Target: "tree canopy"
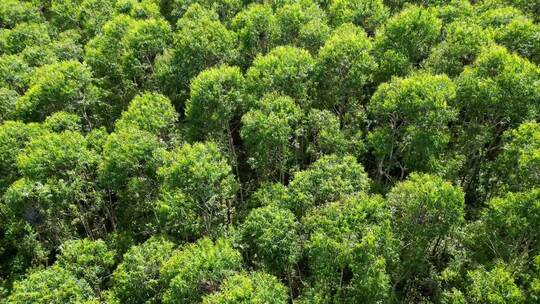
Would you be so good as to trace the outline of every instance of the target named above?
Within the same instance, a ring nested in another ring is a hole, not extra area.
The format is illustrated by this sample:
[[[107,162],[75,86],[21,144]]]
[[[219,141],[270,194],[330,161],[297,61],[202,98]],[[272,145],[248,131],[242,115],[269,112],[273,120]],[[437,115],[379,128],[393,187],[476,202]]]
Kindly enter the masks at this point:
[[[107,304],[417,304],[540,304],[540,0],[0,0],[0,304],[54,303]]]

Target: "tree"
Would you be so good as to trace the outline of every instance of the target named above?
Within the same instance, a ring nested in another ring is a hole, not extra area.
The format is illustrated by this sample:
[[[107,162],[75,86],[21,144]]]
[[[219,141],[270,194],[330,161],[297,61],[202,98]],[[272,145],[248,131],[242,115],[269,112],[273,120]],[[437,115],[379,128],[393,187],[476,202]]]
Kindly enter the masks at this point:
[[[20,173],[25,177],[44,182],[51,179],[63,180],[69,182],[90,170],[95,166],[97,160],[95,155],[85,146],[85,138],[80,133],[71,131],[65,131],[61,133],[46,133],[31,140],[25,150],[20,153],[17,159],[17,167]]]
[[[0,87],[0,124],[6,121],[13,119],[15,116],[15,105],[18,98],[20,97],[16,91]]]
[[[155,60],[171,42],[172,36],[170,25],[161,18],[138,19],[124,15],[119,15],[107,22],[104,26],[102,35],[97,35],[86,44],[85,59],[95,72],[96,76],[103,78],[105,87],[113,93],[111,98],[119,99],[120,105],[115,108],[115,114],[121,110],[123,105],[133,98],[136,93],[142,93],[143,90],[152,88],[151,82],[155,68]]]
[[[539,157],[540,145],[540,124],[533,122],[525,122],[515,129],[505,132],[503,138],[503,146],[500,153],[494,162],[494,174],[497,178],[491,186],[492,193],[500,193],[525,191],[533,188],[540,184],[539,176],[540,168],[540,161]]]
[[[50,242],[48,246],[57,246],[65,240],[77,233],[73,226],[82,228],[88,238],[104,233],[102,224],[106,219],[94,218],[102,207],[102,199],[94,180],[97,165],[99,158],[86,146],[86,140],[79,132],[65,131],[61,133],[45,133],[32,139],[21,153],[17,156],[17,168],[22,177],[6,191],[5,197],[8,208],[15,218],[21,219],[43,232],[43,239],[45,243]]]
[[[393,237],[390,225],[391,218],[382,198],[360,193],[333,203],[328,204],[312,210],[302,220],[303,229],[307,235],[307,239],[304,245],[304,252],[307,257],[311,275],[310,278],[313,282],[312,286],[318,290],[333,303],[374,303],[387,301],[390,294],[390,279],[387,269],[393,258]]]
[[[395,185],[388,194],[388,202],[392,210],[394,229],[404,244],[409,244],[406,249],[412,251],[403,253],[415,255],[403,258],[413,263],[416,258],[425,259],[438,254],[445,248],[439,247],[446,237],[451,237],[455,230],[464,223],[464,196],[462,190],[436,176],[425,174],[412,174],[408,179]]]
[[[101,184],[105,186],[109,195],[109,202],[116,212],[120,227],[137,234],[148,235],[155,229],[155,221],[153,200],[156,199],[159,189],[157,170],[164,162],[163,145],[154,134],[134,128],[130,128],[125,130],[121,129],[109,135],[104,144],[102,153],[103,157],[99,165],[98,178]],[[117,202],[112,201],[112,197],[118,197]]]
[[[396,284],[403,285],[400,297],[414,301],[425,297],[429,298],[434,297],[433,293],[435,288],[429,286],[434,284],[432,269],[444,267],[447,242],[455,236],[456,230],[464,224],[464,195],[462,190],[436,176],[424,174],[412,174],[407,180],[399,183],[391,189],[387,197],[388,203],[392,212],[392,226],[399,241],[400,262],[395,271],[397,280]]]
[[[271,205],[279,207],[283,209],[289,209],[288,201],[290,201],[290,197],[289,192],[287,187],[281,183],[263,182],[259,187],[259,188],[252,193],[246,205],[242,211],[245,213],[244,218],[248,215],[247,213],[254,209]]]
[[[533,301],[538,301],[540,294],[540,255],[538,255],[534,257],[532,268],[530,272],[532,273],[529,284],[528,289],[528,300]]]
[[[60,112],[56,112],[46,118],[42,125],[46,129],[52,132],[56,133],[60,133],[65,131],[69,131],[80,132],[81,130],[81,119],[78,115],[61,111]]]
[[[369,86],[373,81],[373,73],[377,66],[375,61],[371,55],[372,47],[371,42],[363,30],[349,23],[338,27],[320,50],[316,60],[315,70],[318,96],[317,100],[317,104],[320,108],[334,111],[341,119],[348,110],[357,110],[358,105],[364,104],[369,94]]]
[[[241,66],[245,69],[249,67],[258,54],[266,55],[272,48],[276,46],[280,34],[280,30],[275,16],[270,5],[266,4],[259,4],[255,3],[250,5],[233,18],[231,25],[232,29],[234,29],[238,36],[239,50],[239,61]]]
[[[163,140],[170,139],[174,133],[178,122],[178,114],[167,97],[157,93],[146,92],[135,97],[131,102],[127,110],[123,112],[121,116],[115,123],[117,130],[131,130],[135,128],[156,135]]]
[[[240,132],[241,137],[244,142],[249,157],[248,162],[258,173],[261,179],[271,179],[278,181],[285,182],[288,170],[295,162],[295,134],[296,128],[302,116],[302,112],[290,97],[273,94],[267,94],[260,99],[252,110],[248,111],[242,118],[242,128]]]
[[[196,140],[214,140],[227,148],[231,162],[237,167],[237,155],[234,140],[234,136],[238,131],[241,114],[245,111],[247,105],[246,94],[244,89],[245,83],[244,78],[239,68],[224,65],[217,67],[208,69],[200,73],[197,77],[192,80],[190,87],[190,99],[187,101],[185,109],[186,123],[192,138]]]
[[[22,97],[17,100],[16,107],[17,113],[19,117],[27,121],[41,121],[48,115],[61,110],[77,114],[82,118],[86,126],[90,128],[100,122],[102,103],[100,99],[104,92],[95,85],[91,70],[85,65],[75,61],[67,61],[44,66],[34,71],[29,83],[29,88]]]
[[[32,73],[32,69],[20,54],[14,55],[9,55],[5,54],[5,55],[0,56],[0,87],[13,90],[22,95],[28,87],[29,80]]]
[[[156,57],[164,51],[165,47],[169,45],[171,41],[171,30],[169,25],[164,19],[157,19],[138,20],[131,25],[122,39],[122,44],[124,51],[120,58],[123,77],[131,80],[136,88],[148,86],[148,83],[154,70],[154,61]]]
[[[27,124],[20,122],[12,121],[8,121],[0,125],[0,193],[3,193],[6,188],[20,176],[17,169],[16,160],[18,155],[26,146],[31,139],[43,133],[43,131],[38,124],[31,123]]]
[[[474,65],[466,68],[456,81],[457,87],[457,94],[454,105],[460,113],[456,124],[457,142],[458,150],[468,159],[463,165],[462,174],[462,184],[470,202],[477,202],[486,196],[478,186],[486,183],[482,179],[485,161],[493,159],[499,150],[500,138],[506,130],[517,127],[520,123],[535,118],[539,110],[540,90],[538,83],[540,76],[540,69],[533,64],[501,47],[493,47],[482,51]]]
[[[219,19],[222,23],[227,24],[233,19],[235,15],[243,9],[243,1],[237,0],[170,0],[166,1],[160,1],[160,6],[162,14],[168,19],[171,24],[176,24],[179,19],[182,18],[191,5],[196,4],[206,9],[215,11],[219,15]]]
[[[515,19],[505,26],[497,30],[495,34],[495,40],[502,45],[507,47],[511,51],[515,52],[528,59],[533,63],[540,64],[540,25],[533,23],[533,21],[529,19]]]
[[[154,236],[142,244],[132,247],[125,253],[122,261],[113,273],[112,279],[113,283],[112,292],[115,298],[122,303],[161,303],[163,288],[164,287],[160,279],[160,268],[173,255],[174,244],[166,240]]]
[[[278,43],[281,45],[289,45],[307,49],[315,54],[328,36],[330,29],[327,23],[326,13],[314,2],[309,1],[303,1],[286,3],[282,6],[276,9],[276,18],[279,29],[279,34]]]
[[[469,18],[474,18],[475,9],[470,1],[466,0],[453,0],[447,1],[443,0],[441,4],[435,7],[438,13],[438,17],[443,21],[443,24],[449,24],[453,22],[461,21],[465,20]]]
[[[158,169],[158,173],[163,181],[162,185],[161,194],[168,196],[177,192],[181,193],[193,204],[184,207],[193,208],[192,212],[197,213],[198,224],[201,229],[200,234],[205,235],[218,235],[233,221],[235,206],[233,205],[238,186],[230,165],[214,143],[196,143],[192,145],[187,143],[176,149],[169,155],[167,163]],[[173,204],[183,204],[183,201],[167,200]],[[182,220],[182,218],[176,218],[172,220]]]
[[[60,30],[67,30],[74,29],[79,30],[84,33],[85,38],[89,38],[99,34],[103,26],[112,16],[115,13],[114,8],[114,1],[110,0],[101,1],[91,0],[76,0],[72,1],[60,0],[52,0],[50,6],[50,20],[52,24]]]
[[[530,255],[533,256],[539,252],[540,248],[540,236],[534,227],[540,220],[540,190],[535,188],[522,192],[512,193],[508,193],[500,197],[494,198],[488,201],[485,208],[481,210],[479,220],[471,224],[469,228],[471,238],[467,241],[475,259],[481,262],[488,262],[494,259],[498,259],[509,263],[515,260],[526,258]]]
[[[436,43],[439,36],[442,25],[441,20],[436,16],[436,12],[432,9],[428,9],[416,6],[409,6],[389,19],[381,29],[377,33],[375,39],[375,47],[380,70],[378,74],[378,79],[382,82],[390,79],[392,75],[402,76],[407,74],[414,66],[418,66],[429,54],[432,48]]]
[[[487,1],[485,5],[481,5],[476,7],[476,13],[479,17],[479,21],[480,25],[487,28],[488,27],[495,29],[500,28],[508,24],[514,20],[519,19],[525,18],[523,12],[517,8],[510,6],[506,6],[498,1]]]
[[[186,102],[185,112],[188,130],[190,137],[196,140],[212,140],[221,146],[226,147],[227,155],[230,162],[235,170],[237,181],[240,179],[237,148],[234,139],[238,132],[240,121],[240,117],[247,107],[247,103],[245,89],[245,80],[239,68],[222,65],[221,66],[205,70],[192,80],[190,87],[190,99]],[[240,189],[240,199],[243,197],[242,189]]]
[[[234,275],[226,279],[223,283],[219,292],[208,295],[203,298],[203,304],[226,304],[249,303],[267,303],[284,304],[288,303],[287,288],[274,277],[265,273],[259,272]]]
[[[467,296],[471,302],[478,303],[517,303],[515,304],[525,303],[525,297],[523,293],[515,283],[512,273],[505,269],[504,265],[498,265],[488,271],[482,268],[468,272],[468,275],[472,283],[467,289]]]
[[[221,64],[233,62],[236,57],[236,34],[230,31],[221,23],[213,10],[207,10],[197,4],[192,4],[178,22],[179,31],[173,36],[173,48],[166,50],[164,54],[158,57],[155,70],[155,79],[159,88],[177,104],[183,104],[189,95],[189,86],[191,79],[207,68]]]
[[[362,28],[371,35],[375,34],[375,30],[387,20],[389,16],[389,11],[382,0],[371,0],[367,1],[349,0],[330,0],[328,10],[329,18],[334,26],[338,26],[345,23],[352,23]]]
[[[2,213],[2,225],[1,229],[5,236],[6,249],[5,256],[6,264],[11,264],[13,275],[17,275],[30,265],[46,264],[49,257],[64,241],[81,236],[90,237],[99,237],[105,235],[110,217],[101,216],[104,206],[102,196],[95,182],[95,174],[98,158],[88,146],[86,140],[79,132],[65,131],[61,133],[55,133],[43,131],[29,139],[21,138],[23,146],[14,147],[20,149],[17,158],[17,172],[15,176],[21,177],[7,188],[0,202],[0,209]]]
[[[123,15],[119,15],[104,24],[101,35],[96,36],[89,40],[85,47],[85,53],[84,55],[85,61],[92,69],[93,73],[103,81],[103,86],[115,93],[111,97],[116,97],[121,101],[130,100],[133,94],[131,86],[123,86],[127,81],[122,79],[121,65],[119,64],[121,56],[123,52],[123,44],[118,42],[123,40],[123,37],[127,35],[130,27],[135,21],[128,16]]]
[[[363,192],[368,191],[370,186],[370,181],[362,165],[358,163],[354,157],[347,155],[343,156],[331,155],[327,155],[322,157],[305,170],[296,172],[289,186],[290,201],[287,203],[289,208],[299,217],[303,215],[312,208],[328,203],[333,202],[350,195]]]
[[[49,33],[49,29],[46,23],[21,22],[17,24],[11,29],[0,29],[0,54],[16,54],[21,52],[28,48],[38,45],[47,45],[51,40]]]
[[[60,254],[58,255],[56,264],[67,270],[78,278],[87,282],[92,287],[95,293],[105,289],[105,284],[108,278],[111,274],[114,263],[114,252],[110,251],[106,243],[102,240],[91,240],[87,239],[65,241],[60,247]]]
[[[439,74],[444,73],[451,77],[456,77],[463,71],[464,67],[472,64],[480,53],[483,48],[489,46],[492,42],[491,34],[480,26],[462,21],[457,21],[445,26],[446,36],[444,41],[435,47],[425,62],[425,66],[434,73]]]
[[[302,128],[302,136],[307,143],[305,150],[306,156],[303,158],[313,162],[325,155],[335,154],[338,155],[360,155],[364,150],[362,131],[357,129],[350,125],[345,125],[342,130],[340,120],[334,113],[326,110],[311,109],[304,122]]]
[[[456,112],[451,106],[456,94],[455,84],[446,76],[442,75],[417,74],[407,78],[394,78],[391,82],[380,85],[372,97],[368,108],[369,114],[374,123],[374,128],[367,137],[378,163],[376,168],[379,180],[384,179],[391,181],[396,177],[401,180],[411,171],[435,172],[442,169],[442,157],[450,138],[448,124],[455,119]]]
[[[290,268],[295,261],[298,225],[295,216],[291,211],[279,207],[275,205],[269,205],[267,206],[254,209],[247,215],[245,220],[240,227],[240,238],[243,250],[248,258],[246,260],[268,271],[277,275],[285,274],[290,275],[291,271]]]
[[[275,91],[281,94],[292,97],[301,108],[306,108],[310,106],[309,92],[312,86],[312,76],[314,69],[314,60],[307,51],[293,47],[287,46],[281,46],[273,49],[267,55],[263,56],[259,55],[254,61],[252,66],[248,70],[246,76],[247,89],[253,96],[253,100],[257,100],[266,94]]]
[[[161,274],[168,286],[163,299],[163,304],[182,303],[188,304],[193,303],[201,303],[202,298],[206,295],[218,290],[222,282],[228,277],[241,270],[242,264],[241,254],[233,248],[229,242],[223,239],[218,239],[215,243],[207,238],[203,238],[196,243],[190,244],[183,247],[174,254],[163,266],[161,270]]]
[[[6,303],[35,303],[39,304],[84,303],[91,303],[95,298],[90,286],[86,281],[78,279],[68,271],[58,266],[53,266],[46,269],[36,271],[30,274],[23,280],[15,283],[12,294],[7,298]]]
[[[39,13],[39,9],[34,3],[28,2],[22,2],[15,0],[5,0],[0,5],[0,28],[10,29],[14,27],[19,23],[28,22],[32,21],[38,23],[43,22],[43,16]]]
[[[121,0],[116,3],[115,8],[115,12],[118,14],[123,14],[134,18],[143,20],[148,19],[160,17],[160,8],[159,3],[153,0]]]

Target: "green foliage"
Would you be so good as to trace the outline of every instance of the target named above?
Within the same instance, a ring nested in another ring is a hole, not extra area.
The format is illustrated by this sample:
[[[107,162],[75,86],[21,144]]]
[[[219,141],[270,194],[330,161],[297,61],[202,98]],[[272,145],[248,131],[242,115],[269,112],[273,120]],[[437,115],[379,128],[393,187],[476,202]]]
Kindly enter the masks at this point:
[[[253,192],[249,199],[247,208],[248,206],[251,209],[272,205],[284,208],[287,208],[287,203],[290,199],[288,188],[284,185],[280,183],[272,183],[266,182],[261,184],[261,185],[257,190]]]
[[[393,187],[388,195],[388,202],[392,209],[394,229],[404,244],[405,250],[404,254],[411,255],[404,258],[409,262],[415,262],[416,258],[423,259],[429,258],[429,249],[434,257],[442,248],[438,248],[440,242],[454,233],[464,222],[464,196],[463,191],[438,177],[426,174],[412,174],[409,178]]]
[[[136,233],[148,234],[155,230],[155,217],[153,213],[154,208],[152,200],[156,198],[158,193],[158,177],[156,171],[163,163],[163,146],[154,134],[134,128],[120,130],[108,136],[103,147],[103,159],[99,165],[98,180],[109,189],[109,194],[117,196],[119,200],[115,207],[118,213],[118,222]]]
[[[51,20],[54,25],[61,30],[72,29],[80,29],[87,37],[91,37],[99,33],[104,23],[112,16],[115,1],[109,0],[100,1],[92,0],[77,0],[73,1],[61,0],[52,0],[50,8]]]
[[[390,225],[390,214],[384,205],[383,198],[376,196],[371,197],[363,193],[352,196],[341,201],[328,204],[312,210],[302,221],[303,228],[307,233],[308,237],[304,247],[314,284],[326,296],[333,299],[330,303],[376,303],[388,300],[390,292],[390,278],[386,270],[393,255],[393,237]]]
[[[13,90],[19,93],[23,93],[28,87],[29,80],[32,69],[20,54],[14,55],[9,55],[5,54],[5,55],[0,56],[0,87],[7,88]],[[16,108],[12,106],[12,109]]]
[[[191,135],[194,139],[214,139],[219,141],[225,139],[230,140],[233,130],[237,124],[240,114],[246,105],[244,86],[244,78],[239,68],[223,65],[218,67],[205,70],[191,81],[190,92],[190,98],[186,104],[185,111],[186,121],[190,131]]]
[[[308,94],[312,86],[312,76],[315,64],[314,60],[307,51],[293,47],[287,46],[285,47],[281,46],[273,49],[266,56],[259,56],[254,60],[253,64],[246,73],[247,90],[257,99],[273,91],[292,97],[300,107],[305,108],[309,106],[310,102]]]
[[[49,43],[51,39],[49,33],[49,29],[46,23],[19,23],[12,29],[0,29],[0,54],[14,54],[19,53],[28,48],[38,45],[44,45]]]
[[[468,0],[449,0],[451,1],[446,1],[435,7],[438,13],[438,17],[445,23],[451,23],[455,21],[461,21],[470,18],[474,18],[474,8],[472,3]]]
[[[86,62],[91,66],[96,75],[104,80],[105,86],[115,94],[112,98],[118,98],[124,103],[128,101],[135,95],[135,91],[140,88],[147,89],[151,87],[152,74],[155,68],[155,59],[164,52],[165,47],[169,46],[172,39],[170,25],[164,20],[160,18],[151,18],[139,20],[125,15],[119,15],[104,24],[102,35],[97,35],[86,44],[85,53]]]
[[[81,118],[77,115],[60,111],[62,112],[56,112],[51,115],[47,117],[43,123],[43,126],[47,129],[53,132],[59,133],[65,131],[81,131]]]
[[[287,288],[274,277],[264,273],[256,272],[247,275],[241,274],[233,275],[224,281],[219,292],[209,295],[203,298],[203,304],[228,304],[251,303],[267,303],[284,304],[288,303],[287,298]]]
[[[433,9],[428,9],[416,6],[410,6],[393,16],[377,31],[375,39],[375,47],[379,64],[379,78],[383,80],[389,80],[391,75],[405,75],[410,71],[412,67],[421,63],[429,54],[432,48],[436,43],[441,31],[442,23]]]
[[[230,21],[236,14],[242,10],[242,1],[238,0],[169,0],[165,1],[160,1],[161,10],[173,25],[184,15],[191,5],[196,4],[208,10],[213,10],[219,14],[219,18],[221,22],[226,23]]]
[[[154,176],[157,169],[160,164],[160,159],[157,152],[161,147],[156,137],[148,132],[136,129],[131,129],[127,130],[123,130],[110,134],[103,148],[103,160],[100,166],[100,177],[103,182],[118,190],[128,188],[129,184],[137,182],[132,180],[139,178],[144,179]]]
[[[227,29],[218,19],[214,11],[205,9],[197,4],[192,4],[178,22],[178,31],[174,34],[172,49],[168,49],[163,55],[159,57],[156,64],[155,77],[157,84],[173,101],[182,102],[188,97],[190,80],[205,69],[215,65],[233,62],[237,55],[235,44],[237,39],[235,33]]]
[[[276,9],[276,17],[278,26],[280,31],[280,35],[278,41],[281,45],[292,45],[310,50],[312,53],[316,53],[327,37],[329,33],[330,29],[327,24],[325,12],[313,1],[300,1],[287,3]]]
[[[308,114],[304,125],[305,134],[308,144],[306,148],[306,153],[309,159],[314,161],[324,155],[330,154],[343,155],[347,154],[356,155],[363,151],[364,147],[361,136],[362,132],[358,130],[353,130],[353,135],[345,130],[341,130],[339,118],[331,112],[326,110],[322,110],[312,109]]]
[[[332,110],[342,117],[347,110],[356,110],[357,103],[365,103],[368,94],[368,87],[373,81],[372,73],[376,70],[377,64],[371,55],[372,47],[371,42],[364,32],[364,31],[349,23],[341,26],[335,30],[332,36],[328,39],[320,50],[316,62],[316,79],[318,95],[319,95],[317,102],[320,108]]]
[[[240,228],[241,240],[243,250],[247,253],[248,260],[256,265],[260,265],[262,268],[278,274],[288,270],[295,258],[297,242],[297,223],[294,214],[290,211],[274,205],[269,205],[264,207],[253,209],[247,216]]]
[[[500,28],[510,23],[514,20],[525,18],[525,17],[522,11],[514,7],[509,6],[505,6],[497,3],[499,1],[486,1],[485,5],[477,7],[477,14],[479,14],[479,22],[483,27]]]
[[[24,120],[33,121],[41,121],[48,115],[61,110],[77,114],[81,117],[87,126],[92,126],[99,121],[99,109],[102,105],[100,99],[103,93],[101,89],[95,85],[91,70],[85,65],[75,61],[67,61],[44,66],[36,70],[33,74],[30,80],[28,89],[23,96],[17,100],[16,107],[18,116]]]
[[[537,64],[540,64],[540,25],[534,23],[528,19],[517,19],[514,20],[504,27],[498,30],[495,35],[496,41],[509,49],[509,50],[517,53],[523,57],[528,59]]]
[[[180,248],[161,268],[161,274],[163,278],[169,286],[164,295],[163,304],[180,303],[200,303],[204,296],[218,290],[221,283],[228,277],[239,271],[241,267],[242,260],[239,252],[232,248],[229,242],[219,238],[215,243],[207,238],[204,238],[193,244],[190,244]]]
[[[30,274],[23,280],[15,283],[13,293],[7,298],[6,303],[34,303],[38,304],[91,303],[94,297],[91,287],[83,280],[78,279],[68,271],[58,266],[53,266],[46,269],[36,271]]]
[[[487,191],[477,185],[487,183],[485,173],[485,159],[492,158],[498,147],[502,134],[509,129],[517,127],[522,122],[533,119],[537,114],[539,109],[540,85],[540,68],[515,54],[510,53],[502,47],[493,47],[483,51],[473,66],[467,67],[461,75],[456,79],[457,89],[456,108],[460,111],[457,137],[458,149],[468,159],[462,168],[465,182],[465,189],[468,195],[476,195],[481,198]]]
[[[494,163],[498,186],[494,186],[494,190],[501,193],[508,191],[517,192],[533,188],[540,184],[539,178],[540,166],[540,127],[537,123],[527,122],[522,124],[516,129],[507,131],[504,136],[504,145],[501,152],[498,156]]]
[[[108,249],[106,243],[102,240],[93,241],[89,239],[84,239],[80,240],[73,240],[64,242],[60,247],[60,253],[57,258],[57,264],[67,270],[78,278],[88,282],[97,292],[103,288],[108,276],[110,276],[112,268],[114,264],[114,253]]]
[[[478,25],[469,23],[464,21],[458,21],[449,24],[445,29],[445,40],[434,48],[425,64],[428,69],[435,73],[444,73],[452,77],[458,76],[463,71],[464,67],[473,63],[481,51],[483,47],[489,46],[492,41],[490,33]]]
[[[311,165],[307,170],[296,172],[292,180],[289,185],[290,197],[289,207],[298,217],[304,214],[311,208],[327,203],[336,201],[344,197],[358,193],[368,191],[370,186],[370,181],[361,164],[358,164],[355,158],[348,155],[344,156],[328,155],[321,158]]]
[[[377,169],[379,178],[391,180],[391,172],[396,170],[401,178],[405,177],[408,172],[414,171],[435,172],[441,169],[441,160],[446,147],[450,139],[448,124],[456,118],[456,112],[451,106],[456,94],[455,84],[446,75],[417,74],[407,78],[394,78],[390,82],[380,85],[372,97],[369,107],[369,114],[373,118],[375,127],[369,135],[368,140],[372,147],[378,162]]]
[[[261,303],[335,304],[342,303],[538,303],[540,298],[540,245],[538,236],[540,196],[540,1],[536,0],[9,0],[0,0],[0,303]]]
[[[509,193],[501,197],[495,198],[487,202],[486,208],[482,210],[479,220],[471,225],[470,229],[472,236],[469,242],[473,252],[481,262],[488,261],[494,258],[500,259],[509,262],[513,259],[528,255],[533,255],[538,253],[540,249],[539,245],[540,237],[536,228],[540,220],[540,192],[537,188],[525,192]]]
[[[266,4],[252,4],[235,16],[231,25],[238,35],[240,62],[243,67],[249,67],[255,58],[259,53],[266,54],[276,45],[280,35],[280,29],[275,16],[270,5]]]
[[[242,118],[242,123],[241,136],[248,152],[251,156],[248,162],[259,174],[262,179],[272,179],[284,182],[287,170],[294,161],[295,153],[294,149],[295,133],[296,127],[302,117],[302,112],[290,97],[273,94],[266,94],[256,104],[253,109],[246,113]]]
[[[19,97],[18,93],[16,91],[4,88],[0,88],[0,124],[4,122],[14,118],[15,114],[15,108],[16,102]]]
[[[500,47],[493,47],[482,52],[473,66],[466,69],[457,79],[457,105],[463,113],[462,118],[468,121],[474,120],[480,123],[498,124],[503,123],[514,126],[528,118],[533,117],[538,110],[538,97],[540,93],[540,88],[537,83],[540,78],[540,69],[526,60]]]
[[[211,234],[213,235],[220,234],[225,227],[231,223],[235,207],[233,203],[238,187],[231,168],[226,159],[219,150],[216,144],[209,142],[205,143],[186,144],[174,150],[169,156],[166,164],[159,169],[159,174],[163,181],[161,193],[170,197],[164,201],[166,208],[180,215],[184,212],[197,214],[197,221],[203,235]],[[184,200],[170,199],[177,197],[176,192],[182,193],[189,203]],[[171,219],[172,221],[185,220],[181,217]],[[186,210],[179,213],[178,208]]]
[[[451,256],[450,244],[457,234],[457,230],[464,224],[464,195],[462,190],[436,176],[424,174],[413,174],[406,180],[395,185],[389,193],[387,199],[392,215],[392,226],[399,241],[400,262],[396,267],[395,274],[398,278],[396,283],[404,286],[402,294],[398,295],[403,301],[418,301],[430,297],[429,292],[436,292],[435,269],[441,269],[445,267],[447,262],[444,257]]]
[[[87,147],[85,138],[79,133],[71,131],[65,131],[61,133],[53,133],[45,132],[38,136],[32,137],[26,147],[18,155],[16,163],[18,172],[23,176],[11,185],[6,191],[3,198],[5,203],[2,207],[6,227],[19,232],[12,236],[16,239],[36,237],[39,242],[39,246],[48,251],[53,250],[64,241],[72,238],[76,235],[74,227],[84,232],[86,236],[101,235],[107,218],[93,218],[102,209],[102,199],[95,184],[95,169],[99,158]]]
[[[28,22],[32,21],[37,22],[43,21],[43,16],[39,13],[39,9],[34,3],[30,2],[23,2],[16,0],[7,0],[0,3],[0,28],[12,28],[19,23]]]
[[[504,265],[498,265],[488,272],[484,269],[479,269],[469,272],[469,277],[472,283],[468,288],[467,295],[471,302],[476,303],[495,303],[493,304],[513,303],[517,304],[521,303],[525,303],[525,297],[520,289],[515,283],[511,272],[505,269]]]
[[[24,176],[35,180],[44,182],[53,178],[66,181],[69,181],[76,177],[81,176],[85,171],[90,170],[92,166],[95,166],[96,158],[87,148],[85,144],[85,139],[80,133],[71,131],[67,131],[60,133],[46,133],[31,140],[23,152],[18,155],[17,162],[17,167],[20,173]]]
[[[382,0],[371,0],[367,1],[351,0],[331,0],[328,7],[329,15],[332,24],[337,25],[350,22],[363,28],[367,32],[371,34],[375,33],[375,30],[389,18],[389,11]]]
[[[141,95],[136,96],[131,102],[127,110],[123,112],[121,116],[116,122],[116,129],[121,130],[127,130],[138,129],[158,136],[163,139],[170,137],[174,130],[178,121],[178,115],[168,98],[160,94],[147,92]]]
[[[37,136],[43,131],[38,124],[25,124],[21,122],[8,121],[1,125],[0,126],[0,194],[13,182],[17,179],[19,175],[16,164],[17,155],[20,153],[32,138]]]
[[[164,287],[160,277],[160,268],[173,255],[174,244],[166,240],[158,238],[152,238],[140,245],[131,247],[124,255],[121,264],[117,267],[112,276],[113,284],[112,291],[116,299],[121,303],[161,303],[161,299]]]

